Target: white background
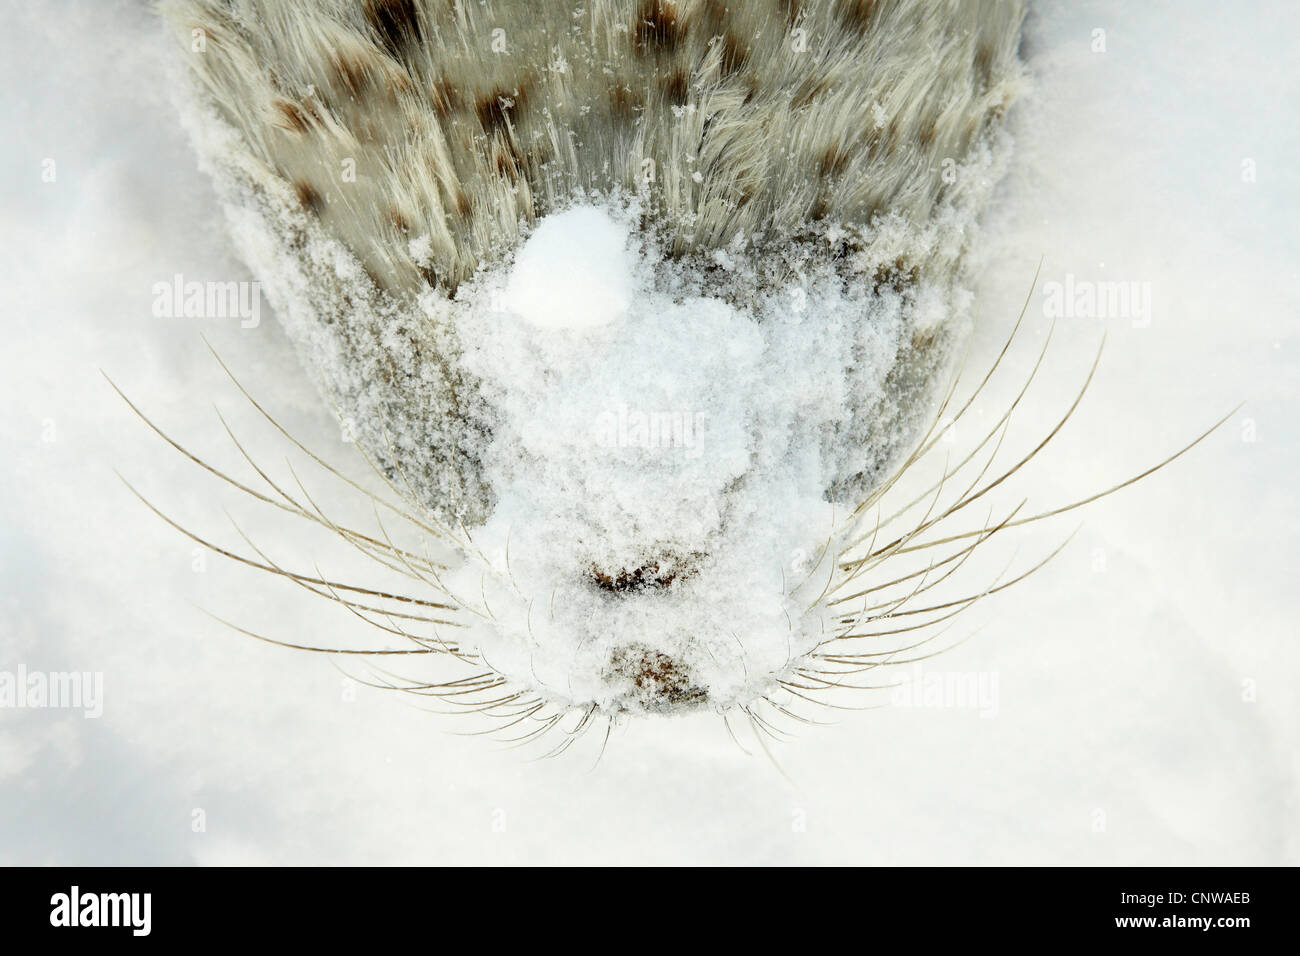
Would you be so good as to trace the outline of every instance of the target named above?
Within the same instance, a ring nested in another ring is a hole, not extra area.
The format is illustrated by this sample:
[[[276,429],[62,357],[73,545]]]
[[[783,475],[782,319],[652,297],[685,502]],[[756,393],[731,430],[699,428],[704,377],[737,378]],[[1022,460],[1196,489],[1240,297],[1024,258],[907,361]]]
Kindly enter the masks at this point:
[[[338,429],[268,313],[257,330],[240,331],[233,320],[157,319],[150,314],[152,284],[174,275],[247,280],[168,102],[158,26],[133,3],[4,3],[0,96],[3,351],[0,355],[0,669],[103,671],[106,712],[96,721],[68,711],[0,710],[0,863],[562,862],[567,863],[1300,863],[1297,821],[1297,535],[1297,262],[1300,256],[1299,14],[1279,3],[1035,3],[1023,46],[1036,86],[1010,117],[1018,152],[979,242],[980,359],[1006,331],[1041,257],[1044,278],[1150,282],[1155,311],[1149,328],[1110,318],[1061,322],[1045,391],[1018,427],[1048,427],[1106,332],[1106,356],[1082,410],[1020,488],[1044,506],[1105,487],[1163,456],[1244,400],[1246,407],[1171,469],[1088,509],[1074,543],[1034,579],[979,606],[962,625],[973,637],[933,666],[998,675],[998,711],[885,707],[845,715],[773,750],[789,780],[760,755],[746,756],[713,716],[633,722],[617,730],[596,770],[590,754],[533,763],[391,694],[363,689],[348,703],[329,660],[260,645],[211,621],[195,604],[288,639],[334,636],[287,586],[220,565],[194,572],[191,544],[146,511],[116,479],[115,468],[195,525],[237,542],[222,510],[256,516],[160,443],[109,390],[100,368],[186,441],[231,462],[214,401],[240,433],[258,428],[200,342],[199,331],[308,444],[338,451]],[[1075,524],[1023,534],[1023,554],[1042,553]],[[1045,329],[1040,296],[1030,307],[1030,340]],[[1106,30],[1106,53],[1091,52],[1094,28]],[[57,181],[41,182],[44,159],[56,160]],[[1243,182],[1243,159],[1254,159],[1257,181]],[[206,831],[192,832],[194,809],[206,812]]]

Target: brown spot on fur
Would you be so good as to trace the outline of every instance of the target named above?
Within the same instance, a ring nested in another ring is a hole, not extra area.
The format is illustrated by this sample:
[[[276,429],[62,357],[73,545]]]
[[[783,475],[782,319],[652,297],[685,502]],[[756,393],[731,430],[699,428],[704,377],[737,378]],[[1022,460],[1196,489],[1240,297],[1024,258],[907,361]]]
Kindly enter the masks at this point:
[[[475,111],[480,123],[484,129],[490,133],[498,129],[508,129],[509,113],[514,107],[514,102],[502,89],[498,87],[486,95],[479,97],[475,104]]]
[[[319,216],[324,207],[324,199],[312,184],[305,180],[298,180],[293,185],[295,195],[302,208],[309,213]]]
[[[899,123],[899,119],[896,114],[891,120],[882,139],[881,143],[886,155],[892,155],[894,152],[899,139],[900,128]]]
[[[367,21],[377,34],[383,47],[399,61],[407,51],[422,40],[422,33],[414,0],[366,0],[363,11]]]
[[[847,167],[851,157],[840,144],[834,144],[826,149],[823,154],[819,166],[819,173],[824,178],[830,178],[842,174]]]
[[[509,150],[498,148],[494,151],[494,163],[497,174],[502,178],[516,183],[520,178],[520,158],[516,155],[514,150]]]
[[[840,21],[846,30],[859,34],[864,34],[868,31],[872,17],[876,7],[876,0],[838,0],[838,13]]]
[[[403,70],[389,68],[385,73],[386,91],[393,100],[400,93],[410,93],[414,87],[410,74]]]
[[[367,88],[370,81],[370,66],[359,59],[336,53],[332,55],[331,61],[338,83],[354,98],[360,98]]]
[[[275,115],[272,122],[275,127],[298,134],[305,134],[309,129],[309,118],[298,105],[286,100],[276,100],[271,103]]]
[[[645,106],[641,95],[622,85],[617,85],[610,90],[611,111],[614,117],[625,122],[629,122],[635,118],[635,114]]]
[[[982,43],[976,48],[973,64],[976,80],[977,89],[986,89],[990,82],[992,75],[994,51],[991,46]]]
[[[933,122],[929,122],[921,131],[919,137],[919,142],[921,146],[928,149],[932,146],[937,136],[937,124]]]
[[[472,210],[471,200],[468,195],[462,191],[458,191],[455,198],[456,214],[463,220],[469,220]]]
[[[633,31],[634,48],[641,53],[659,52],[672,53],[685,38],[686,26],[679,18],[677,4],[671,0],[643,0],[639,5]]]
[[[437,80],[430,86],[430,95],[435,114],[444,120],[462,106],[462,99],[458,87],[445,80]]]
[[[687,104],[689,93],[689,82],[687,72],[682,69],[677,69],[662,81],[662,89],[665,101],[670,105],[681,106]]]
[[[750,56],[750,48],[746,46],[732,33],[728,32],[722,40],[722,73],[724,77],[733,75],[745,66]]]
[[[523,80],[512,90],[507,90],[499,86],[495,87],[492,91],[479,97],[475,104],[475,110],[480,123],[489,134],[495,131],[508,129],[516,116],[527,108],[530,98],[531,80]]]
[[[396,229],[404,233],[409,232],[410,226],[408,220],[402,212],[395,206],[390,206],[387,212],[387,219]]]
[[[822,77],[815,81],[806,80],[796,92],[792,98],[791,105],[795,108],[803,108],[809,106],[829,92],[831,85],[828,79]]]

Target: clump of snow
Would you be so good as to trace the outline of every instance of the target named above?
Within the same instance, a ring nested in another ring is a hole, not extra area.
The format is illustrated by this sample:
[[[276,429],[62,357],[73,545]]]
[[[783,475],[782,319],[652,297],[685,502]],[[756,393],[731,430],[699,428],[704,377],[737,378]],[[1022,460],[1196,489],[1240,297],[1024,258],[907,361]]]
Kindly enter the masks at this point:
[[[411,239],[408,243],[408,251],[414,264],[422,267],[430,265],[433,260],[433,253],[431,237],[426,234]]]
[[[627,228],[598,207],[580,206],[546,218],[519,249],[505,289],[505,304],[515,315],[544,328],[588,328],[606,324],[620,316],[628,307],[631,296],[630,280],[632,263],[625,248],[629,242]]]

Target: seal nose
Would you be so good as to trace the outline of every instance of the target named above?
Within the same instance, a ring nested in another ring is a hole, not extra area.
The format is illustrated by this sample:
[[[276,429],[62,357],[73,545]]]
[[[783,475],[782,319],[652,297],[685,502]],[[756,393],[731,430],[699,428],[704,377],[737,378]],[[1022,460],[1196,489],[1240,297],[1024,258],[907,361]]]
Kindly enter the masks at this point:
[[[621,569],[611,572],[591,566],[591,578],[598,588],[611,593],[625,594],[667,588],[675,582],[688,578],[697,573],[697,564],[704,556],[693,552],[685,559],[673,556],[665,556],[632,569]]]
[[[707,689],[696,684],[687,668],[677,659],[643,646],[630,646],[617,650],[610,659],[610,676],[626,681],[630,689],[624,704],[630,708],[658,712],[689,709],[707,701]]]

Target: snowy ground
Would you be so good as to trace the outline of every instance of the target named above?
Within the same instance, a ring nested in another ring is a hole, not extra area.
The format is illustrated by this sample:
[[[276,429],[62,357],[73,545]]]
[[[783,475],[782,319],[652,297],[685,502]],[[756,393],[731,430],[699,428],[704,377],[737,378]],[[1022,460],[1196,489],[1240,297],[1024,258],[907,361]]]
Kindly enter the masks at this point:
[[[997,681],[993,707],[891,707],[844,715],[773,750],[785,773],[736,747],[715,717],[640,721],[618,729],[595,771],[587,758],[529,762],[395,696],[363,689],[352,696],[328,660],[255,644],[205,617],[196,604],[282,634],[317,621],[281,588],[207,558],[132,499],[114,469],[194,523],[232,537],[221,509],[241,507],[166,448],[113,396],[99,369],[198,447],[228,453],[213,401],[242,435],[259,429],[201,343],[200,331],[311,445],[340,449],[340,433],[269,314],[255,330],[228,320],[159,319],[151,315],[152,285],[177,273],[247,280],[168,104],[155,27],[135,3],[5,3],[3,77],[3,334],[0,499],[0,670],[102,672],[103,716],[31,708],[0,710],[0,863],[547,863],[1300,863],[1297,543],[1300,521],[1292,473],[1300,464],[1295,413],[1300,189],[1296,10],[1287,2],[1240,4],[1035,3],[1024,46],[1037,88],[1011,118],[1019,150],[983,236],[977,360],[1005,333],[1041,257],[1044,282],[1134,281],[1151,292],[1151,318],[1062,318],[1043,396],[1021,426],[1048,428],[1106,332],[1106,356],[1082,411],[1022,488],[1045,505],[1105,487],[1171,451],[1242,401],[1248,403],[1220,430],[1171,469],[1090,509],[1072,545],[1033,580],[980,606],[962,626],[975,636],[931,666]],[[1022,536],[1024,554],[1050,549],[1074,521]],[[1041,291],[1030,305],[1030,337],[1047,328]]]

